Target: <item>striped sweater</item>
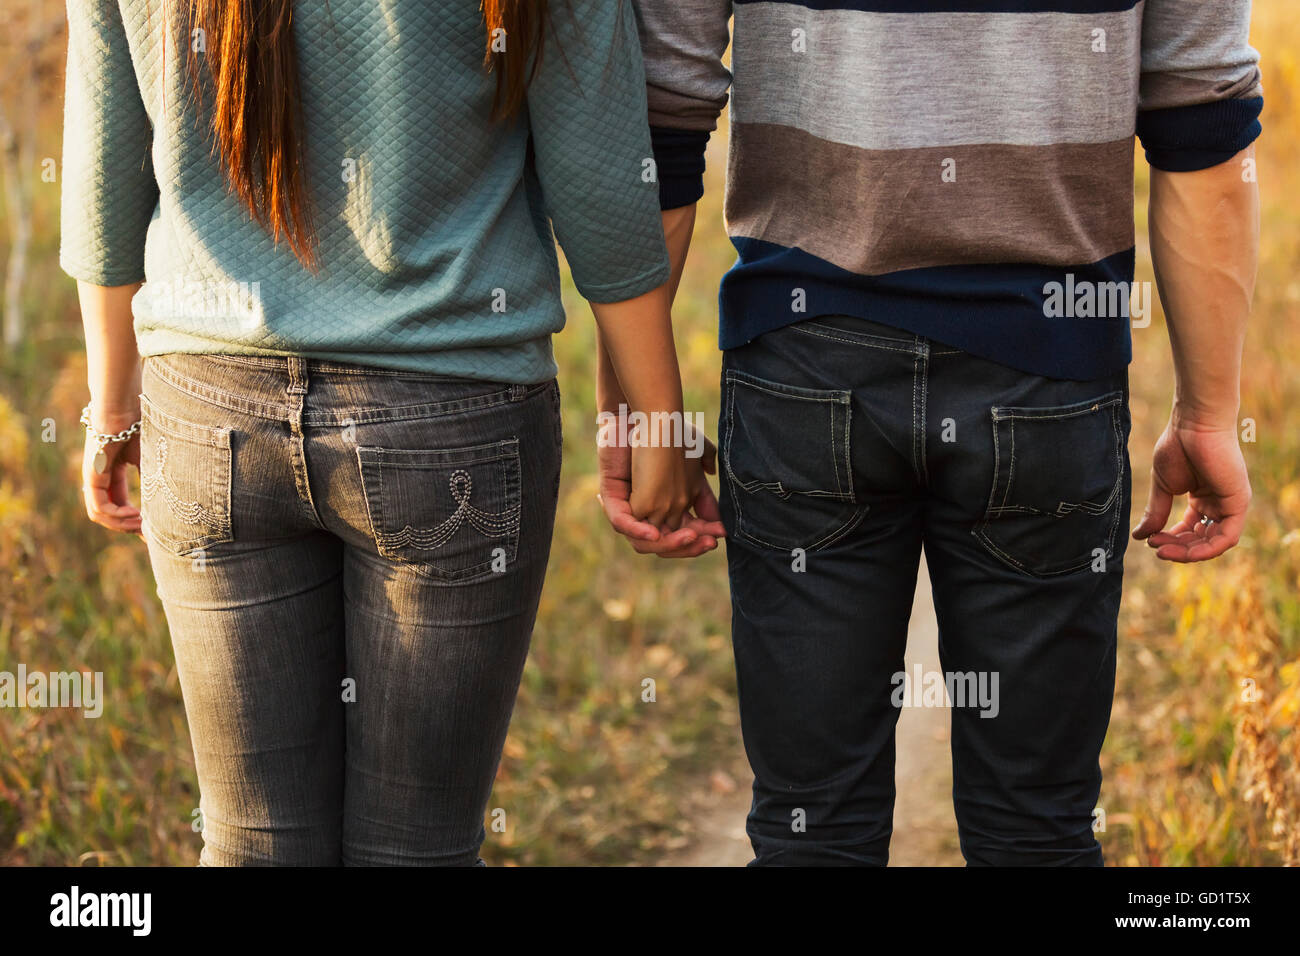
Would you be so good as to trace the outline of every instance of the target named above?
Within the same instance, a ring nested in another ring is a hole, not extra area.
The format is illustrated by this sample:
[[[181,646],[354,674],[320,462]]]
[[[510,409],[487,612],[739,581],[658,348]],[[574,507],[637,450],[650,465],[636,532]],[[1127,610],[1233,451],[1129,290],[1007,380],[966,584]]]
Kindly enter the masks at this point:
[[[1248,43],[1250,0],[636,0],[648,81],[648,102],[664,209],[693,203],[701,196],[704,148],[731,91],[726,222],[739,257],[720,288],[720,345],[735,348],[767,331],[817,315],[848,314],[883,322],[1028,372],[1057,378],[1090,379],[1122,370],[1131,358],[1128,299],[1134,271],[1134,134],[1152,167],[1173,171],[1200,170],[1229,160],[1259,136],[1262,98],[1257,54]],[[730,39],[732,69],[722,62]]]

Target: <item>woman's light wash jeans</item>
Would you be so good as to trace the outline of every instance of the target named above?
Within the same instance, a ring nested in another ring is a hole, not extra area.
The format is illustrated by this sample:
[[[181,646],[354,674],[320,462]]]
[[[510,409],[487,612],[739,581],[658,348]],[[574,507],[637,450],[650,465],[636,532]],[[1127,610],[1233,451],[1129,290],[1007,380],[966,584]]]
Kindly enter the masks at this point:
[[[561,448],[557,383],[518,385],[441,378],[304,359],[176,354],[147,358],[144,371],[141,488],[144,534],[173,641],[199,778],[204,865],[475,865],[484,835],[483,819],[523,667],[545,574],[557,501]]]

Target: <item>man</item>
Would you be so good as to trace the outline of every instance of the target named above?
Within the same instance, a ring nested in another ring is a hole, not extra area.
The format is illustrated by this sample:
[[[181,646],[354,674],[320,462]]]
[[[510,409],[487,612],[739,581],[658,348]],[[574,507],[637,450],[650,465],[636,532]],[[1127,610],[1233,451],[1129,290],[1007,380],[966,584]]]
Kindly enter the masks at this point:
[[[1151,171],[1150,243],[1170,335],[1177,383],[1169,424],[1154,450],[1150,502],[1133,534],[1170,562],[1211,560],[1239,541],[1251,490],[1236,435],[1241,348],[1255,277],[1258,213],[1252,151],[1262,103],[1256,52],[1248,45],[1250,0],[916,0],[637,0],[666,232],[677,269],[686,259],[708,137],[731,91],[726,225],[740,258],[721,283],[722,408],[720,465],[743,734],[756,779],[748,828],[758,864],[885,864],[891,835],[897,689],[921,547],[927,557],[947,690],[980,689],[953,705],[954,798],[963,854],[970,865],[1100,865],[1091,825],[1101,780],[1098,758],[1110,715],[1129,491],[1127,365],[1131,357],[1129,296],[1134,270],[1133,135],[1140,137]],[[714,542],[686,528],[637,550],[694,555]],[[1174,496],[1190,494],[1186,513],[1166,530]],[[734,77],[721,62],[730,39]]]

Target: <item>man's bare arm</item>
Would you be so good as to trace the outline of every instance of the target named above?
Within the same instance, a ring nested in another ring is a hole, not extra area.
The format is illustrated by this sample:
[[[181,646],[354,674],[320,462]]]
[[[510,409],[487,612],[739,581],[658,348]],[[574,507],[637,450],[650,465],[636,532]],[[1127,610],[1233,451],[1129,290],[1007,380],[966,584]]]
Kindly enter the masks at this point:
[[[1223,164],[1192,172],[1170,172],[1152,168],[1149,214],[1150,241],[1157,283],[1166,316],[1175,369],[1175,395],[1170,421],[1154,450],[1151,495],[1134,537],[1156,548],[1159,557],[1176,562],[1199,561],[1217,557],[1239,542],[1252,492],[1237,435],[1242,351],[1257,271],[1259,223],[1258,186],[1245,172],[1254,160],[1253,146]],[[1189,505],[1181,520],[1163,532],[1175,496],[1189,494]]]

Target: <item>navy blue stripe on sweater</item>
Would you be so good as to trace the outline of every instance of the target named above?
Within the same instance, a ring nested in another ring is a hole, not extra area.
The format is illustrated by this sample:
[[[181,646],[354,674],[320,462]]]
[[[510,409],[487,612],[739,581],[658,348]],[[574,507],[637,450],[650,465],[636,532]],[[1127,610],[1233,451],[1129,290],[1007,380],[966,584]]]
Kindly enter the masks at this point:
[[[1137,119],[1137,132],[1150,165],[1159,169],[1176,172],[1196,171],[1224,163],[1255,141],[1262,131],[1259,119],[1263,106],[1263,97],[1223,100],[1202,104],[1139,112]]]
[[[735,7],[753,3],[768,2],[802,6],[814,10],[847,10],[865,12],[905,13],[1040,13],[1093,14],[1128,10],[1135,8],[1139,0],[733,0]]]
[[[709,131],[679,130],[652,126],[650,131],[659,184],[661,210],[665,210],[689,205],[698,201],[704,193],[703,176],[706,168],[705,154],[710,135]]]
[[[750,238],[731,237],[740,258],[723,278],[719,299],[721,348],[739,348],[762,334],[810,318],[828,315],[851,315],[890,325],[1026,372],[1055,378],[1088,380],[1111,375],[1125,368],[1131,360],[1130,319],[1125,315],[1106,319],[1047,315],[1048,283],[1071,281],[1078,290],[1086,283],[1132,283],[1136,251],[1131,248],[1094,263],[1070,267],[1035,265],[973,265],[930,267],[870,276],[854,274],[799,249]],[[796,290],[802,290],[804,311],[793,312]]]

